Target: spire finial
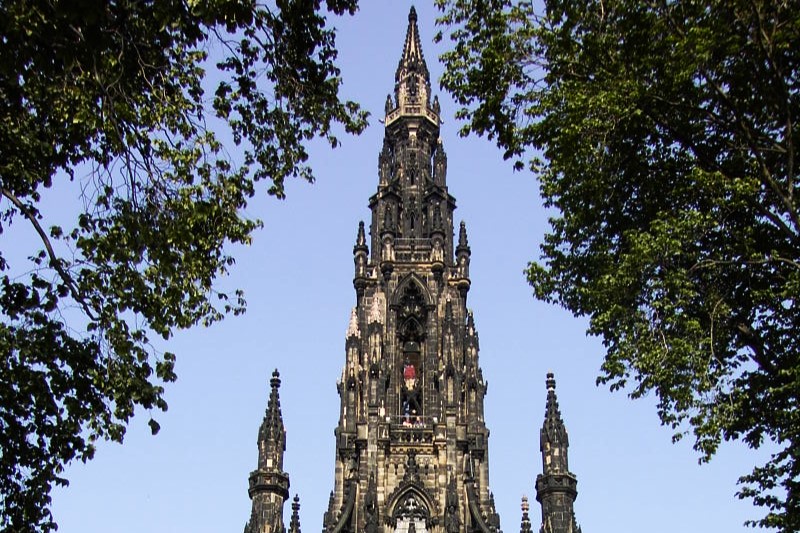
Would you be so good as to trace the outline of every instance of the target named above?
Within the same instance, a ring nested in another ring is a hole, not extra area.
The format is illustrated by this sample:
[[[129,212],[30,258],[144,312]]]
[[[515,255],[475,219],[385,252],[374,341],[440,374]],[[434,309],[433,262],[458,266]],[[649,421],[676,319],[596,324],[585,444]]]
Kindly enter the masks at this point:
[[[260,439],[278,442],[282,441],[284,434],[284,429],[280,404],[279,391],[281,382],[279,371],[275,369],[270,380],[270,385],[271,389],[266,412],[259,436]]]
[[[299,501],[299,495],[296,494],[291,505],[292,511],[289,528],[289,533],[301,533],[299,515],[300,504]]]
[[[548,372],[547,375],[546,379],[546,383],[547,391],[550,392],[554,392],[555,391],[556,383],[553,372]]]
[[[555,379],[553,373],[549,372],[546,380],[547,392],[546,409],[544,422],[540,432],[540,448],[544,454],[553,454],[549,462],[545,457],[545,474],[552,473],[564,473],[568,471],[567,449],[569,444],[567,431],[560,412],[557,396],[555,390]],[[552,450],[559,449],[557,453]]]
[[[410,23],[415,23],[417,20],[417,15],[415,7],[412,5],[409,12],[408,19]]]
[[[530,508],[527,496],[523,494],[521,505],[522,513],[521,526],[520,533],[528,533],[532,531],[532,529],[529,514],[529,510]]]
[[[469,251],[469,247],[465,222],[461,220],[459,228],[458,249],[461,249],[465,251]]]
[[[547,394],[545,420],[542,431],[551,439],[561,440],[561,436],[566,440],[566,432],[560,412],[557,396],[555,391],[556,383],[553,372],[548,372],[546,379]]]
[[[362,247],[366,246],[365,225],[363,220],[359,222],[357,236],[356,247]]]
[[[276,368],[272,374],[270,381],[270,392],[266,410],[258,435],[259,458],[258,465],[261,470],[277,469],[281,473],[283,453],[285,449],[286,433],[282,417],[279,393],[281,381],[279,373]]]

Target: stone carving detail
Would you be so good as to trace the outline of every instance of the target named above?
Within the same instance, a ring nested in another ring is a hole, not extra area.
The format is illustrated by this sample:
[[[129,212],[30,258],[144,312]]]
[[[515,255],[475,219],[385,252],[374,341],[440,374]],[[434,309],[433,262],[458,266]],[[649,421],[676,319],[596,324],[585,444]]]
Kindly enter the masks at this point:
[[[483,400],[487,386],[480,369],[478,337],[471,312],[467,308],[471,251],[465,225],[452,227],[456,200],[448,191],[446,180],[448,159],[440,139],[440,102],[431,94],[430,77],[422,53],[415,11],[411,9],[404,51],[394,79],[394,91],[385,100],[385,138],[378,157],[377,189],[368,201],[372,218],[367,225],[360,222],[353,252],[356,308],[350,315],[345,342],[346,361],[337,384],[341,405],[336,437],[336,464],[334,486],[323,521],[324,533],[500,533],[500,522],[489,488],[488,439]],[[258,438],[259,462],[249,485],[253,511],[246,533],[300,533],[299,500],[294,500],[291,524],[283,525],[283,507],[288,500],[289,477],[282,469],[286,439],[277,396],[278,377],[275,373],[267,414]],[[577,479],[568,471],[566,435],[555,398],[553,377],[548,378],[548,412],[541,435],[545,472],[537,479],[536,488],[547,533],[578,533],[573,511]],[[526,501],[521,531],[532,533]]]
[[[406,467],[403,479],[404,482],[419,482],[420,479],[419,474],[419,469],[418,465],[416,461],[416,452],[413,450],[409,450],[406,461]]]
[[[448,487],[446,497],[446,505],[444,523],[446,533],[459,533],[461,522],[458,513],[458,496],[456,490],[456,481],[454,477],[451,477]]]
[[[425,301],[418,285],[412,282],[407,284],[399,300],[398,319],[398,333],[402,341],[420,341],[424,336],[424,327],[427,317],[427,312],[425,308]]]
[[[364,503],[365,525],[365,533],[377,533],[379,530],[377,493],[374,475],[370,474],[367,492],[366,493]]]

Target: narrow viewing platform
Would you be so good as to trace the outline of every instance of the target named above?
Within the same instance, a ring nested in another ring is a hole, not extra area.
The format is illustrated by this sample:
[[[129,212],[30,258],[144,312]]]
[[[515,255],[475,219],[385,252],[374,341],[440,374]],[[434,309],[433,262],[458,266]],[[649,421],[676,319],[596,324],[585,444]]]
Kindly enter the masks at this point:
[[[435,429],[439,424],[437,417],[419,416],[409,416],[397,415],[395,416],[386,416],[384,419],[385,423],[380,425],[379,434],[379,439],[383,440],[387,440],[393,443],[433,443]]]

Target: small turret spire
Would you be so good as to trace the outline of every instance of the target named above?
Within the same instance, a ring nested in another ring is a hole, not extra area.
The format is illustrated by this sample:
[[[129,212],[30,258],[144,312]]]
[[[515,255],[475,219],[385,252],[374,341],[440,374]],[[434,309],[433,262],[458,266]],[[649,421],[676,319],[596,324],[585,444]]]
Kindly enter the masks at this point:
[[[359,222],[356,244],[355,247],[357,249],[362,249],[366,250],[367,249],[365,233],[365,225],[363,220]]]
[[[461,252],[469,254],[470,252],[467,235],[465,222],[461,220],[459,230],[459,236],[458,241],[457,252]]]
[[[299,500],[299,495],[296,494],[291,505],[292,511],[289,528],[289,533],[301,533],[299,514],[300,505]]]
[[[552,446],[556,446],[563,447],[565,452],[568,445],[568,436],[559,408],[558,401],[555,390],[556,384],[553,372],[548,372],[546,380],[547,393],[546,410],[545,417],[540,437],[542,448],[546,443]],[[566,452],[562,454],[560,464],[563,460],[563,464],[551,465],[554,467],[563,467],[563,471],[567,472],[567,459]]]
[[[259,431],[259,467],[262,468],[266,466],[267,460],[275,456],[282,463],[283,452],[285,451],[285,430],[280,405],[279,390],[281,382],[279,372],[275,369],[270,380],[270,384],[271,390],[265,415]]]
[[[264,531],[283,531],[283,505],[289,494],[289,477],[283,470],[283,461],[286,444],[286,435],[281,412],[279,390],[281,382],[277,368],[272,374],[270,381],[271,390],[265,415],[259,430],[258,443],[259,454],[257,469],[250,474],[248,492],[252,501],[251,519],[245,528],[245,533],[260,533]]]
[[[542,454],[543,473],[538,476],[536,482],[537,499],[542,505],[542,533],[580,533],[580,528],[576,523],[573,507],[577,494],[577,479],[568,469],[568,441],[567,432],[561,416],[555,390],[556,384],[553,372],[548,372],[546,379],[547,394],[545,418],[540,434],[540,450]]]

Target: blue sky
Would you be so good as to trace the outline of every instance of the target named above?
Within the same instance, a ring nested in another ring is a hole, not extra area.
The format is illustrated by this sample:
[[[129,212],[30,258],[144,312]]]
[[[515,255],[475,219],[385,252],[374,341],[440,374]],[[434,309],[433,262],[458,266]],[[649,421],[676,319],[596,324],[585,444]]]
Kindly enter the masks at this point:
[[[343,147],[333,151],[317,143],[311,157],[318,179],[317,184],[289,183],[287,201],[280,202],[261,194],[247,212],[265,223],[252,246],[235,250],[237,265],[219,286],[246,290],[248,312],[207,329],[199,328],[182,334],[160,348],[178,353],[178,382],[168,387],[169,412],[157,417],[163,428],[157,437],[150,436],[145,412],[132,424],[123,446],[103,443],[94,461],[69,467],[70,488],[55,492],[53,506],[60,533],[203,532],[241,531],[251,512],[246,480],[257,459],[256,436],[266,405],[271,370],[280,369],[282,411],[288,434],[285,467],[290,476],[292,494],[301,494],[301,525],[305,532],[319,531],[333,481],[334,437],[339,401],[334,385],[344,362],[344,335],[354,302],[352,249],[359,220],[368,218],[367,200],[377,187],[377,159],[382,139],[381,119],[386,95],[392,88],[406,28],[409,2],[364,1],[357,16],[336,21],[345,96],[359,101],[373,113],[369,130],[359,138],[343,138]],[[534,499],[534,478],[542,470],[537,438],[544,414],[546,371],[555,371],[562,414],[570,435],[570,467],[578,479],[577,519],[587,533],[744,531],[743,521],[762,512],[734,498],[736,478],[765,456],[737,444],[725,445],[710,464],[698,466],[690,439],[671,445],[671,430],[659,426],[652,397],[635,402],[594,385],[603,354],[599,340],[585,337],[586,323],[558,308],[535,301],[522,273],[528,261],[536,257],[549,215],[541,205],[535,179],[529,172],[515,173],[491,144],[481,139],[458,137],[452,101],[437,86],[444,122],[441,133],[448,156],[448,186],[458,202],[456,220],[466,220],[472,254],[469,306],[474,312],[481,343],[480,361],[489,384],[485,419],[490,431],[490,480],[505,532],[519,528],[521,495],[532,498],[532,519],[538,528],[539,508]],[[436,58],[446,44],[433,44],[435,12],[431,5],[417,4],[424,52],[433,77],[442,72]]]

